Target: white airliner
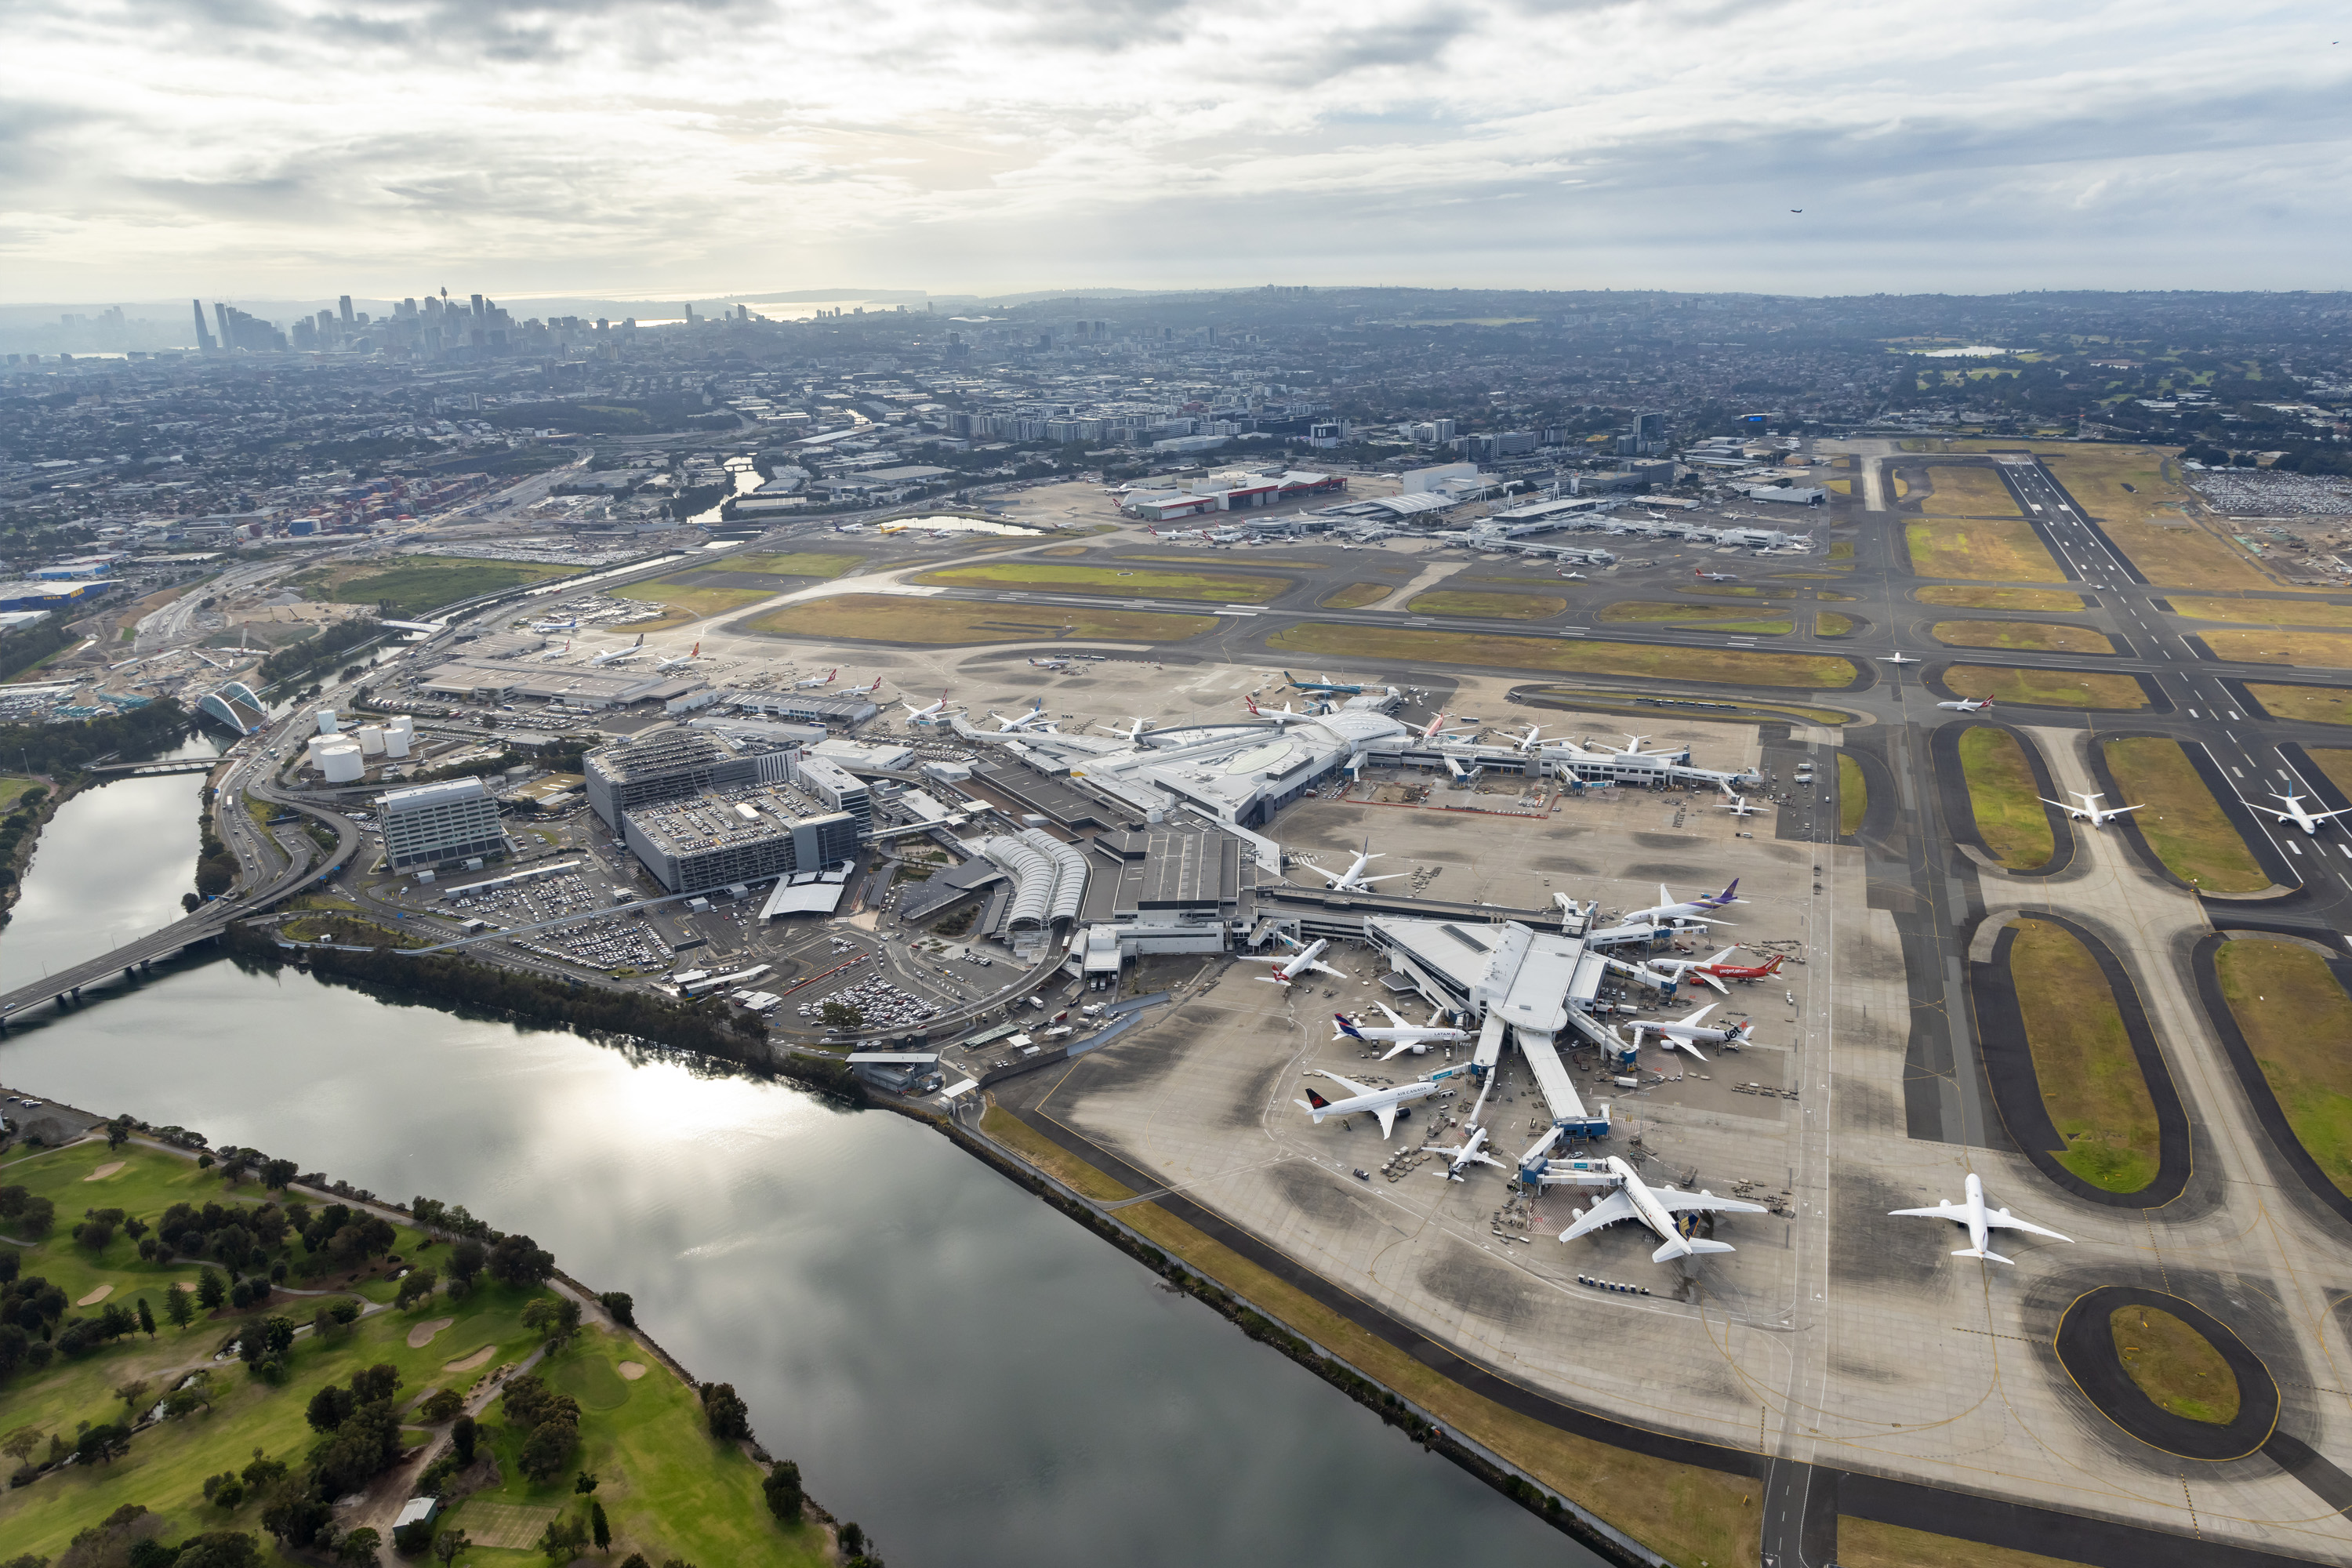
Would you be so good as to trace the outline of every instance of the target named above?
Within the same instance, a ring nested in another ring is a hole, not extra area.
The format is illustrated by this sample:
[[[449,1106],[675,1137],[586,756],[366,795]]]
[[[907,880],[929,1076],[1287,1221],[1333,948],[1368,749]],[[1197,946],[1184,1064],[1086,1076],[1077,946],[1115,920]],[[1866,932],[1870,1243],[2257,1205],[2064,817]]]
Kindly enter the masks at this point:
[[[1441,735],[1440,731],[1451,715],[1442,711],[1437,713],[1416,738],[1423,742],[1434,740],[1450,740],[1473,731],[1465,731]]]
[[[1662,1238],[1662,1245],[1653,1252],[1653,1261],[1662,1262],[1704,1253],[1727,1253],[1735,1250],[1730,1245],[1685,1236],[1675,1216],[1680,1214],[1702,1212],[1768,1212],[1762,1205],[1717,1197],[1704,1190],[1694,1194],[1670,1187],[1650,1188],[1622,1156],[1610,1155],[1594,1170],[1578,1179],[1575,1185],[1614,1186],[1615,1191],[1596,1204],[1559,1236],[1565,1243],[1612,1224],[1637,1219]]]
[[[1404,1109],[1412,1102],[1438,1092],[1446,1079],[1461,1068],[1445,1068],[1425,1079],[1381,1089],[1360,1084],[1327,1070],[1318,1069],[1318,1074],[1349,1091],[1349,1098],[1338,1101],[1328,1100],[1309,1088],[1307,1100],[1293,1101],[1309,1112],[1312,1120],[1318,1126],[1329,1116],[1345,1116],[1370,1111],[1379,1119],[1384,1141],[1391,1135],[1396,1119],[1410,1112]]]
[[[1068,668],[1068,660],[1062,658],[1033,658],[1028,660],[1030,666],[1057,671]]]
[[[1760,814],[1764,808],[1748,804],[1745,796],[1734,792],[1727,792],[1731,798],[1718,807],[1739,816],[1748,816]]]
[[[794,689],[821,688],[831,684],[838,675],[837,667],[822,678],[813,677],[794,681]]]
[[[919,708],[902,700],[901,706],[907,710],[911,722],[924,722],[936,719],[950,707],[949,696],[944,690],[942,696],[937,702]]]
[[[1308,862],[1301,862],[1305,868],[1326,877],[1331,891],[1352,891],[1368,889],[1380,880],[1395,879],[1410,875],[1406,873],[1386,874],[1375,877],[1363,875],[1370,860],[1385,857],[1370,851],[1368,838],[1362,850],[1356,853],[1349,868],[1344,873],[1335,873]]]
[[[1712,583],[1737,581],[1737,574],[1728,573],[1712,573],[1702,570],[1695,570],[1694,574],[1695,578]]]
[[[1737,898],[1736,891],[1738,879],[1735,878],[1721,892],[1687,901],[1674,901],[1664,885],[1660,884],[1661,903],[1650,908],[1625,911],[1622,918],[1622,922],[1665,920],[1695,920],[1706,923],[1723,923],[1707,921],[1708,917],[1733,904],[1747,901]]]
[[[1728,959],[1738,949],[1725,948],[1707,959],[1669,960],[1646,960],[1643,966],[1650,971],[1676,984],[1686,978],[1695,977],[1727,995],[1728,991],[1708,970]]]
[[[1489,1132],[1482,1126],[1472,1129],[1469,1135],[1460,1145],[1447,1146],[1425,1144],[1423,1152],[1436,1152],[1448,1157],[1447,1179],[1456,1182],[1464,1182],[1467,1169],[1474,1163],[1483,1163],[1507,1171],[1514,1169],[1509,1163],[1485,1151]]]
[[[2102,827],[2107,820],[2117,818],[2145,807],[2138,805],[2115,808],[2101,807],[2096,803],[2104,798],[2103,794],[2086,794],[2070,791],[2070,795],[2084,804],[2081,805],[2070,805],[2043,797],[2038,797],[2045,804],[2057,807],[2067,814],[2070,820],[2089,822],[2095,828]]]
[[[689,655],[661,660],[654,667],[656,674],[693,663],[693,656]]]
[[[1279,726],[1286,728],[1286,723],[1311,718],[1318,715],[1293,710],[1287,703],[1280,710],[1264,710],[1258,706],[1254,697],[1244,697],[1245,708],[1254,718],[1271,719]]]
[[[1973,712],[1990,709],[1995,705],[1993,700],[1988,699],[1978,700],[1963,699],[1955,700],[1942,701],[1936,704],[1937,709],[1967,712]]]
[[[2273,792],[2273,797],[2284,803],[2284,810],[2259,806],[2248,802],[2249,808],[2273,816],[2282,824],[2292,821],[2308,836],[2315,836],[2319,826],[2330,819],[2347,814],[2351,808],[2318,813],[2308,811],[2299,804],[2304,797],[2300,793],[2283,795]]]
[[[1348,1037],[1367,1043],[1389,1043],[1392,1047],[1381,1059],[1384,1061],[1409,1051],[1416,1055],[1424,1054],[1432,1044],[1448,1046],[1467,1041],[1471,1037],[1463,1029],[1437,1025],[1412,1026],[1385,1005],[1375,1000],[1374,1005],[1390,1020],[1390,1026],[1361,1026],[1341,1015],[1334,1014],[1335,1039]]]
[[[2013,1217],[2006,1207],[1990,1210],[1986,1205],[1981,1179],[1972,1171],[1965,1179],[1965,1201],[1957,1204],[1945,1200],[1931,1207],[1890,1211],[1890,1217],[1925,1217],[1945,1219],[1966,1226],[1972,1246],[1954,1251],[1951,1255],[2011,1264],[2013,1260],[1988,1249],[1989,1232],[1993,1229],[2014,1229],[2071,1243],[2071,1239],[2059,1233]]]
[[[1148,721],[1139,715],[1130,721],[1130,728],[1123,731],[1107,723],[1103,726],[1111,733],[1132,742],[1150,728]]]
[[[1921,659],[1909,657],[1899,651],[1888,656],[1879,656],[1880,661],[1886,662],[1899,666],[1903,665],[1923,663]]]
[[[1318,972],[1338,978],[1348,978],[1343,973],[1331,966],[1318,962],[1319,956],[1328,946],[1328,939],[1318,939],[1287,961],[1275,964],[1271,974],[1256,977],[1263,981],[1287,985],[1302,975]]]
[[[1523,755],[1538,743],[1541,731],[1539,727],[1531,725],[1526,735],[1515,739],[1512,742],[1515,750]]]
[[[988,716],[999,724],[999,733],[1018,733],[1041,725],[1050,729],[1054,727],[1044,712],[1042,697],[1034,700],[1032,710],[1010,720],[991,710]]]
[[[1629,1026],[1637,1047],[1645,1034],[1658,1036],[1666,1049],[1681,1048],[1703,1062],[1707,1058],[1696,1048],[1699,1044],[1718,1045],[1746,1043],[1752,1034],[1752,1022],[1724,1027],[1705,1027],[1700,1021],[1719,1004],[1707,1004],[1682,1019],[1669,1022],[1634,1021]]]

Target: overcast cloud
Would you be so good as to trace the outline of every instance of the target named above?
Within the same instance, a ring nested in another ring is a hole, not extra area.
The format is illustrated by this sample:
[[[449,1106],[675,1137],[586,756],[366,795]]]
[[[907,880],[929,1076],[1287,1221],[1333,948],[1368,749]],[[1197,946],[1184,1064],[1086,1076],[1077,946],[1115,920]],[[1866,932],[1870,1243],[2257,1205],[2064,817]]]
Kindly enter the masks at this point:
[[[0,111],[0,288],[10,300],[488,290],[674,297],[835,286],[982,291],[1275,282],[1974,291],[2019,288],[2336,288],[2352,238],[2352,25],[2339,5],[2237,4],[1832,5],[1804,0],[873,0],[856,6],[751,0],[16,0]]]

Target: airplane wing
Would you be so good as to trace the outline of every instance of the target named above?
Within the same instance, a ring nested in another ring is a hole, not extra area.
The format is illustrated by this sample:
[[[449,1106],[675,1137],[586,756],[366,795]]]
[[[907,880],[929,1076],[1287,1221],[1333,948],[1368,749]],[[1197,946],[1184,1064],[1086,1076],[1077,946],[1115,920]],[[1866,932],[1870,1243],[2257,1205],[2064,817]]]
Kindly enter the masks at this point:
[[[1727,995],[1727,988],[1719,978],[1703,969],[1695,969],[1690,976],[1696,978],[1722,994]]]
[[[1630,1198],[1621,1188],[1593,1205],[1585,1214],[1559,1234],[1559,1239],[1564,1242],[1575,1239],[1609,1225],[1639,1217]]]
[[[1305,869],[1325,877],[1328,882],[1335,884],[1340,879],[1339,874],[1310,862],[1302,861],[1297,863]]]
[[[1304,966],[1299,973],[1317,972],[1337,978],[1343,979],[1349,978],[1344,973],[1319,961],[1311,961]]]
[[[1668,1035],[1661,1036],[1661,1047],[1669,1051],[1676,1049],[1684,1050],[1701,1062],[1708,1060],[1698,1049],[1695,1043]]]
[[[1706,1004],[1677,1022],[1685,1026],[1697,1026],[1718,1004]]]
[[[2104,816],[2117,816],[2144,808],[2144,803],[2119,808],[2107,808],[2100,814]]]
[[[1757,1213],[1769,1212],[1765,1206],[1742,1200],[1723,1198],[1706,1193],[1693,1194],[1668,1187],[1654,1187],[1651,1192],[1663,1206],[1673,1212],[1707,1211]]]
[[[1399,1108],[1397,1103],[1391,1102],[1377,1108],[1375,1113],[1379,1119],[1384,1141],[1391,1136]]]
[[[2014,1229],[2058,1240],[2071,1242],[2071,1238],[2054,1231],[2009,1215],[2005,1211],[1987,1209],[1986,1223],[1990,1228]]]
[[[1945,1200],[1931,1207],[1915,1208],[1889,1211],[1889,1217],[1930,1217],[1965,1223],[1969,1215],[1965,1205]]]
[[[1388,1019],[1391,1026],[1400,1028],[1411,1026],[1406,1019],[1401,1016],[1384,1004],[1375,999],[1375,1005]]]
[[[1320,1075],[1339,1085],[1349,1091],[1350,1095],[1360,1097],[1370,1095],[1377,1091],[1368,1086],[1349,1080],[1328,1070],[1318,1069]]]
[[[1406,1040],[1393,1045],[1380,1059],[1384,1062],[1412,1049],[1417,1042],[1411,1040]]]

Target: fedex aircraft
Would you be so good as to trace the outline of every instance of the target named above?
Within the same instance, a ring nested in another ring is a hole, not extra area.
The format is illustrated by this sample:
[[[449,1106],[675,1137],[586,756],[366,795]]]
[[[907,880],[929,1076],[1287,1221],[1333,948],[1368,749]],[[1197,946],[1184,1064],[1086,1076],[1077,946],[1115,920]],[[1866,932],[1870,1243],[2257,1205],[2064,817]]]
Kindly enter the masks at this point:
[[[1349,868],[1343,873],[1334,873],[1310,863],[1301,862],[1306,868],[1326,877],[1329,883],[1329,890],[1338,891],[1363,890],[1381,880],[1400,879],[1410,874],[1399,873],[1373,877],[1363,875],[1370,860],[1385,857],[1369,851],[1369,839],[1365,839],[1364,849],[1357,852]]]
[[[1670,1186],[1651,1188],[1623,1158],[1612,1154],[1597,1163],[1587,1162],[1573,1184],[1616,1188],[1559,1235],[1561,1241],[1568,1242],[1608,1226],[1631,1219],[1639,1221],[1663,1239],[1652,1255],[1654,1261],[1662,1262],[1706,1253],[1727,1253],[1735,1250],[1730,1245],[1685,1236],[1675,1215],[1701,1212],[1768,1212],[1763,1205],[1739,1200],[1718,1198],[1707,1192],[1684,1193]]]
[[[1964,1202],[1956,1204],[1947,1199],[1931,1207],[1890,1211],[1890,1216],[1941,1218],[1963,1225],[1969,1230],[1970,1247],[1952,1252],[1953,1256],[2011,1264],[2013,1260],[1988,1249],[1989,1232],[1993,1229],[2014,1229],[2071,1243],[2071,1239],[2056,1232],[2013,1217],[2007,1208],[1988,1209],[1980,1179],[1973,1171],[1966,1176]]]
[[[1288,985],[1302,975],[1317,972],[1344,979],[1346,974],[1333,967],[1319,962],[1319,956],[1328,946],[1328,939],[1318,939],[1288,960],[1274,965],[1272,974],[1256,977],[1269,983]]]
[[[1450,1045],[1465,1042],[1471,1037],[1462,1029],[1436,1025],[1412,1026],[1384,1005],[1376,1001],[1374,1005],[1390,1021],[1390,1026],[1362,1026],[1339,1014],[1334,1014],[1335,1040],[1344,1037],[1366,1043],[1389,1043],[1392,1047],[1381,1059],[1384,1061],[1409,1051],[1415,1055],[1424,1054],[1431,1044]]]
[[[1461,1068],[1445,1068],[1427,1078],[1381,1089],[1360,1084],[1324,1069],[1318,1073],[1349,1091],[1349,1098],[1338,1101],[1328,1100],[1310,1088],[1306,1100],[1293,1102],[1308,1110],[1314,1124],[1320,1125],[1328,1116],[1370,1112],[1379,1119],[1384,1141],[1391,1135],[1396,1119],[1409,1114],[1409,1103],[1439,1092],[1444,1080]]]
[[[1681,1048],[1704,1063],[1707,1058],[1696,1048],[1698,1045],[1738,1045],[1749,1040],[1753,1029],[1752,1022],[1727,1027],[1706,1027],[1700,1021],[1719,1004],[1707,1004],[1682,1019],[1670,1022],[1634,1021],[1629,1026],[1637,1047],[1645,1034],[1659,1036],[1665,1049]]]
[[[2281,795],[2273,792],[2273,797],[2284,803],[2284,810],[2263,807],[2247,803],[2250,809],[2271,816],[2283,824],[2292,821],[2308,836],[2315,836],[2319,826],[2334,817],[2346,815],[2348,808],[2319,813],[2311,812],[2299,804],[2305,797],[2299,794]]]
[[[2070,795],[2084,804],[2079,806],[2069,805],[2040,796],[2043,804],[2057,807],[2067,814],[2070,820],[2088,822],[2095,829],[2103,827],[2106,821],[2118,818],[2131,812],[2143,809],[2145,805],[2132,805],[2116,808],[2105,808],[2096,804],[2104,798],[2103,794],[2087,794],[2069,791]]]

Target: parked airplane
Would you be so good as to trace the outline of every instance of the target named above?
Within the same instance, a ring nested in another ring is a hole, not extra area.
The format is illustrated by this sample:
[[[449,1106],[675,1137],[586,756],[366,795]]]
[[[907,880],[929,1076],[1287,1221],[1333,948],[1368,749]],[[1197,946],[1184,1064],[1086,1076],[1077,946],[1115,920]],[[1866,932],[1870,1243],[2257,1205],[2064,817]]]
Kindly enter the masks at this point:
[[[1737,574],[1728,573],[1711,573],[1701,570],[1695,570],[1694,577],[1706,582],[1715,583],[1738,581]]]
[[[533,623],[530,629],[535,632],[549,633],[559,631],[572,631],[578,629],[580,623],[575,617],[562,621],[544,621]]]
[[[1286,726],[1287,722],[1307,719],[1316,715],[1292,709],[1286,702],[1283,709],[1271,710],[1260,709],[1253,697],[1245,696],[1244,700],[1247,710],[1253,717],[1274,720],[1278,725]]]
[[[1423,1145],[1423,1152],[1436,1152],[1448,1157],[1447,1179],[1456,1182],[1464,1181],[1468,1168],[1475,1163],[1483,1163],[1507,1171],[1515,1167],[1486,1152],[1488,1131],[1482,1126],[1472,1129],[1463,1143],[1454,1146]]]
[[[2128,813],[2144,808],[2144,805],[2113,808],[2101,807],[2096,803],[2104,798],[2103,794],[2085,794],[2070,790],[2069,794],[2084,804],[2079,806],[2070,805],[2043,797],[2038,797],[2045,804],[2057,807],[2067,814],[2070,820],[2089,822],[2095,828],[2103,827],[2105,821],[2121,817]]]
[[[1308,1110],[1312,1121],[1318,1126],[1328,1117],[1369,1112],[1378,1117],[1384,1140],[1391,1135],[1395,1121],[1410,1114],[1409,1104],[1440,1091],[1444,1080],[1462,1068],[1444,1068],[1426,1079],[1382,1089],[1360,1084],[1325,1069],[1318,1073],[1350,1091],[1349,1099],[1330,1102],[1310,1088],[1306,1100],[1293,1102]]]
[[[1626,911],[1622,918],[1626,922],[1645,921],[1690,919],[1706,921],[1707,917],[1733,904],[1747,901],[1737,898],[1736,891],[1738,879],[1735,878],[1720,893],[1702,896],[1696,900],[1678,902],[1672,900],[1664,885],[1660,884],[1661,903],[1651,908]]]
[[[1531,725],[1527,734],[1511,742],[1515,750],[1523,755],[1538,743],[1541,732],[1539,726]]]
[[[1703,1062],[1707,1058],[1696,1047],[1700,1045],[1739,1045],[1748,1040],[1752,1033],[1752,1022],[1724,1027],[1706,1027],[1700,1021],[1719,1004],[1707,1004],[1682,1019],[1669,1022],[1635,1020],[1628,1026],[1637,1047],[1645,1034],[1660,1036],[1664,1049],[1681,1048]]]
[[[1724,963],[1737,948],[1727,948],[1705,960],[1647,960],[1646,967],[1676,982],[1692,977],[1727,995],[1724,980],[1736,980],[1746,983],[1777,974],[1786,961],[1784,955],[1776,954],[1765,963],[1757,965],[1736,965]]]
[[[937,702],[919,708],[902,700],[901,706],[908,711],[910,722],[928,722],[935,720],[946,711],[950,705],[948,694],[943,690],[942,697]]]
[[[1385,874],[1377,878],[1363,874],[1370,860],[1385,857],[1369,851],[1369,838],[1361,850],[1356,853],[1352,863],[1346,872],[1337,874],[1308,862],[1300,862],[1307,868],[1328,879],[1330,891],[1350,891],[1366,889],[1379,880],[1394,879],[1410,875],[1406,873]]]
[[[1904,665],[1923,663],[1921,659],[1909,657],[1898,650],[1895,654],[1887,656],[1879,656],[1879,660],[1899,666]]]
[[[1442,728],[1453,715],[1441,711],[1435,715],[1416,738],[1420,742],[1455,740],[1466,735],[1473,734],[1475,731],[1466,730],[1440,734]]]
[[[2282,824],[2292,821],[2307,835],[2315,836],[2319,826],[2334,817],[2346,815],[2351,808],[2318,813],[2308,811],[2298,803],[2305,797],[2299,794],[2281,795],[2273,792],[2273,798],[2284,803],[2284,810],[2263,807],[2246,803],[2251,810],[2272,816]]]
[[[1767,1213],[1765,1206],[1739,1200],[1718,1198],[1705,1190],[1693,1194],[1670,1186],[1651,1188],[1622,1156],[1609,1155],[1573,1184],[1614,1187],[1615,1191],[1594,1205],[1559,1236],[1563,1243],[1612,1225],[1627,1220],[1638,1220],[1663,1239],[1651,1257],[1660,1263],[1703,1253],[1726,1253],[1736,1250],[1727,1244],[1685,1236],[1676,1215],[1706,1212]]]
[[[2070,1243],[2072,1239],[2052,1230],[2013,1217],[2007,1208],[1988,1209],[1980,1178],[1973,1171],[1966,1175],[1964,1202],[1956,1204],[1947,1199],[1931,1207],[1890,1211],[1890,1217],[1926,1217],[1946,1219],[1967,1226],[1971,1244],[1968,1248],[1957,1249],[1951,1255],[2011,1264],[2013,1260],[1988,1249],[1989,1231],[1995,1229],[2015,1229]]]
[[[1386,1060],[1408,1051],[1420,1056],[1433,1044],[1448,1046],[1467,1041],[1471,1037],[1462,1029],[1433,1024],[1426,1026],[1412,1026],[1385,1005],[1375,1000],[1374,1004],[1390,1021],[1390,1026],[1362,1026],[1338,1014],[1333,1015],[1336,1031],[1333,1038],[1349,1037],[1366,1043],[1386,1043],[1393,1047],[1380,1059]]]
[[[1735,792],[1727,792],[1730,797],[1727,803],[1723,804],[1719,808],[1727,810],[1739,816],[1748,816],[1760,814],[1764,808],[1748,804],[1744,796]]]
[[[1103,725],[1111,733],[1132,742],[1150,728],[1149,721],[1139,716],[1132,719],[1129,729],[1122,731],[1112,725]]]
[[[1027,662],[1033,667],[1041,668],[1050,670],[1060,670],[1067,668],[1069,660],[1060,658],[1032,658]]]
[[[1273,965],[1271,974],[1256,978],[1286,986],[1303,975],[1318,972],[1340,979],[1348,978],[1343,973],[1331,966],[1319,962],[1319,956],[1328,946],[1328,939],[1318,939],[1287,960]]]
[[[1283,672],[1286,682],[1292,688],[1302,692],[1352,696],[1362,694],[1366,688],[1360,684],[1341,684],[1328,681],[1328,677],[1310,682],[1301,681],[1286,668]]]
[[[1969,712],[1973,712],[1990,709],[1995,705],[1992,699],[1976,700],[1963,699],[1955,700],[1942,701],[1936,704],[1937,709]]]
[[[794,681],[794,689],[820,688],[832,684],[837,676],[839,668],[836,667],[822,678],[813,677]]]
[[[689,655],[661,660],[654,668],[654,673],[661,673],[693,662],[693,657]]]
[[[999,733],[1022,732],[1041,725],[1050,729],[1054,727],[1044,712],[1042,697],[1034,700],[1029,711],[1010,719],[991,711],[988,716],[999,724]]]

